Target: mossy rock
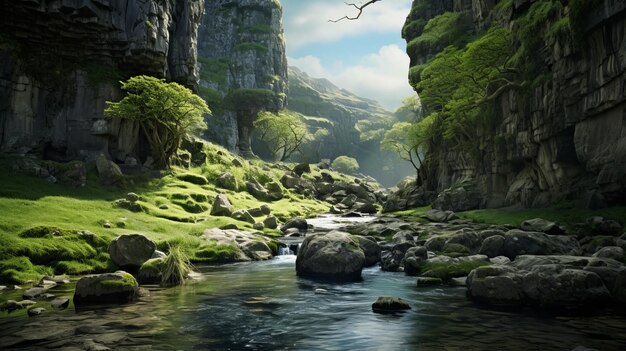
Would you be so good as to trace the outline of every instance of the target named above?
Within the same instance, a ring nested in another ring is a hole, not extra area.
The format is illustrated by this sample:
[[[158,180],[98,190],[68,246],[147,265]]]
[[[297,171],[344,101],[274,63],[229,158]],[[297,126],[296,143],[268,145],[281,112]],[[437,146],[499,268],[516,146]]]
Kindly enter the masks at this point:
[[[454,278],[467,276],[473,269],[490,264],[489,262],[476,260],[476,261],[446,262],[426,262],[422,268],[423,276],[442,279],[444,281]]]
[[[468,254],[470,253],[468,248],[461,244],[457,243],[449,243],[444,245],[443,250],[444,253],[451,253]]]
[[[183,181],[198,185],[205,185],[209,183],[206,177],[197,174],[191,173],[183,173],[177,175],[177,178]]]
[[[405,311],[411,309],[410,305],[402,299],[397,297],[379,297],[376,302],[372,303],[372,308],[375,313],[392,313]]]
[[[56,227],[37,226],[39,227],[28,228],[18,235],[22,238],[50,238],[54,236],[62,236],[63,234],[62,230]]]
[[[208,210],[208,207],[207,207],[196,202],[192,200],[182,201],[178,200],[174,200],[173,203],[178,205],[182,207],[186,212],[196,214],[204,212]]]
[[[38,281],[43,275],[51,275],[52,271],[50,268],[42,266],[37,266],[32,264],[28,257],[13,257],[8,259],[0,261],[0,282],[8,284],[22,284],[29,281]]]
[[[138,288],[138,283],[132,275],[123,271],[118,271],[114,273],[108,273],[96,275],[89,275],[82,278],[77,282],[74,298],[74,303],[76,306],[93,304],[114,303],[125,303],[133,301],[136,297]]]
[[[419,277],[416,282],[418,287],[433,286],[441,285],[443,284],[443,280],[441,278],[431,277]]]
[[[140,284],[157,284],[161,282],[163,271],[165,264],[163,258],[155,258],[147,261],[141,266],[138,272],[137,279]]]

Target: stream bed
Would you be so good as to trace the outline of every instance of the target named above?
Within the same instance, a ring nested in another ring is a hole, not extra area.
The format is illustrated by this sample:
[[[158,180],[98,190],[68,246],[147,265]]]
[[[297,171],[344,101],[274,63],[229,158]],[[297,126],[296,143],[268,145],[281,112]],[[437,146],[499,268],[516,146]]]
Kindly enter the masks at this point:
[[[382,272],[378,266],[364,269],[362,282],[344,283],[324,283],[295,276],[295,255],[283,255],[268,261],[197,267],[200,273],[198,280],[183,286],[170,289],[151,288],[151,295],[134,304],[77,310],[72,305],[65,311],[48,311],[37,317],[27,317],[24,310],[0,315],[0,349],[5,350],[190,350],[468,350],[572,350],[579,346],[600,350],[626,350],[626,317],[607,312],[577,317],[544,315],[528,310],[505,311],[478,307],[466,299],[464,287],[439,287],[417,288],[415,278],[399,273]],[[413,309],[401,314],[377,314],[372,312],[371,305],[379,296],[396,296],[407,300]],[[66,286],[52,293],[71,296],[71,290]],[[338,224],[323,225],[324,219],[316,225],[319,230],[330,229]]]

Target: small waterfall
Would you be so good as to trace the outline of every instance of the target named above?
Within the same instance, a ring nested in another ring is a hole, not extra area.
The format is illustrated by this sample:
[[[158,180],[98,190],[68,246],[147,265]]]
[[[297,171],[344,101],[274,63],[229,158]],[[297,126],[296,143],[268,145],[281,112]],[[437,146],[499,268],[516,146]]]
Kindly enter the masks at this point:
[[[278,254],[279,256],[286,255],[294,255],[294,253],[289,247],[285,246],[280,246],[278,250]]]

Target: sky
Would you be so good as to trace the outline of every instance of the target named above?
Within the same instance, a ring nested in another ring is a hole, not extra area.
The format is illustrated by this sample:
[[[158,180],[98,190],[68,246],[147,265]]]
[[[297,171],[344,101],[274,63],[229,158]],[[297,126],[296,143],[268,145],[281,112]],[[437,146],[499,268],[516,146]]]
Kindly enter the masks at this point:
[[[409,59],[405,52],[406,43],[401,37],[401,30],[411,6],[412,0],[384,0],[367,7],[357,21],[343,21],[331,24],[330,19],[336,19],[346,15],[354,16],[356,9],[350,7],[340,0],[282,0],[284,14],[283,21],[287,43],[287,53],[289,64],[297,67],[315,78],[326,78],[341,88],[347,89],[357,95],[379,101],[384,107],[392,111],[399,107],[403,98],[415,94],[408,83],[408,75]]]

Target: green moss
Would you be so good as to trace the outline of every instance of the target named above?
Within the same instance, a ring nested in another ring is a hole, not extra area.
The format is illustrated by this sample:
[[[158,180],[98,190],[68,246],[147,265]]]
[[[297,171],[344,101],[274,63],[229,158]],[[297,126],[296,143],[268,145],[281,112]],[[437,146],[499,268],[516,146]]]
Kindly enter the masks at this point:
[[[198,61],[201,65],[200,72],[200,79],[208,82],[217,84],[222,87],[225,87],[227,82],[227,74],[229,70],[230,62],[228,58],[222,58],[214,59],[203,57],[198,57]],[[209,105],[212,110],[215,108],[213,106]]]
[[[468,33],[470,30],[470,23],[458,12],[446,12],[429,20],[425,26],[421,35],[415,38],[407,43],[407,53],[412,57],[426,56],[435,54],[444,48],[450,45],[461,47],[470,40]]]
[[[48,267],[33,265],[27,257],[13,257],[11,258],[0,261],[0,282],[11,284],[22,284],[31,281],[38,281],[43,275],[52,275],[52,270]]]
[[[469,252],[468,248],[461,244],[455,243],[449,243],[451,244],[446,244],[443,249],[443,252],[447,254],[453,253],[462,254],[469,254]]]
[[[489,262],[481,261],[467,261],[451,263],[437,262],[431,262],[427,261],[422,268],[423,276],[439,278],[445,281],[453,278],[466,276],[474,269],[482,266],[489,265]]]
[[[570,20],[568,17],[564,17],[551,24],[550,28],[547,34],[547,38],[558,41],[563,42],[570,42],[572,39],[572,31],[570,25]]]
[[[200,248],[191,259],[193,262],[214,263],[227,263],[236,261],[240,254],[240,250],[236,246],[226,245],[208,244]]]
[[[139,285],[135,278],[129,273],[123,272],[122,275],[122,279],[113,279],[93,282],[96,284],[98,284],[105,289],[108,288],[116,289],[120,287],[138,287]]]
[[[88,85],[93,88],[97,87],[101,84],[107,83],[112,84],[116,84],[125,77],[123,75],[116,66],[114,66],[97,62],[89,62],[82,67],[87,74]]]
[[[203,176],[198,174],[192,173],[180,173],[182,174],[177,174],[177,178],[183,181],[198,185],[204,185],[208,184],[208,180]]]
[[[443,282],[441,278],[429,277],[419,277],[416,282],[418,287],[431,286],[439,285],[443,284]]]
[[[224,109],[224,101],[222,95],[216,90],[201,86],[198,89],[198,95],[204,99],[209,107],[213,113],[218,115],[223,113]]]
[[[91,265],[80,262],[74,261],[61,261],[56,264],[54,269],[56,274],[69,274],[74,275],[91,273],[93,272],[93,268]]]
[[[256,51],[260,53],[264,53],[268,51],[268,48],[265,46],[257,43],[251,42],[241,42],[243,43],[239,43],[232,49],[235,51]]]

